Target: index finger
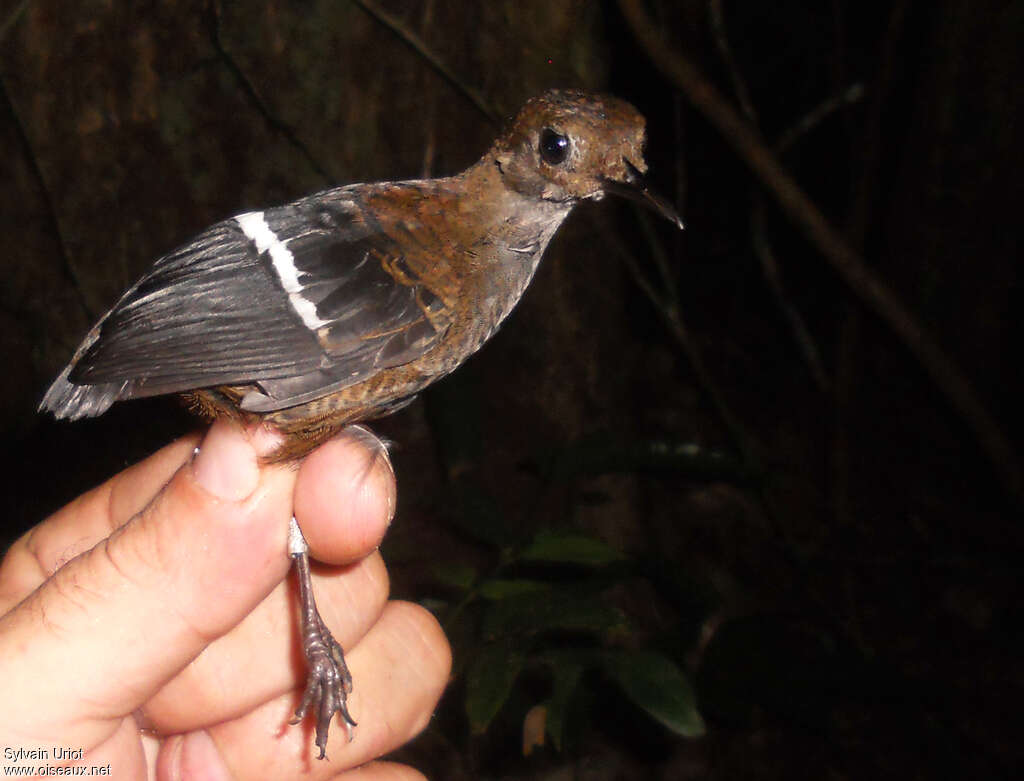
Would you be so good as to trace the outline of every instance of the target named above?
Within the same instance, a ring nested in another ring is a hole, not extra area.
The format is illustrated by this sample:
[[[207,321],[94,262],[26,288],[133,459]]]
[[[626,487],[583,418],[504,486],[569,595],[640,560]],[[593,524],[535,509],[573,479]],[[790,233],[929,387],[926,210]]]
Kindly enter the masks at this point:
[[[4,576],[0,583],[0,614],[5,613],[38,587],[61,566],[83,552],[92,548],[148,505],[192,454],[201,438],[197,432],[179,439],[78,497],[31,529],[15,541],[8,550],[0,566]]]

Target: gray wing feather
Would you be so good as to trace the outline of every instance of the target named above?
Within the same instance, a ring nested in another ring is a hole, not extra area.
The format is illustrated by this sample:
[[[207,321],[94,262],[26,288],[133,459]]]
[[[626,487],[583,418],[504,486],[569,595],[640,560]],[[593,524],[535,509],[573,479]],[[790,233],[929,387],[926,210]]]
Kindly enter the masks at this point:
[[[386,271],[385,262],[401,262],[398,250],[386,236],[366,226],[348,188],[340,188],[262,213],[274,236],[288,248],[297,271],[298,289],[291,294],[315,307],[318,329],[303,321],[281,283],[269,252],[259,252],[235,219],[218,223],[189,243],[158,260],[149,274],[132,287],[94,328],[44,397],[40,408],[69,419],[102,414],[114,401],[222,385],[252,384],[260,389],[246,396],[244,408],[259,411],[286,408],[357,382],[376,370],[406,363],[420,356],[441,338],[449,320],[441,302],[422,283],[403,283]]]

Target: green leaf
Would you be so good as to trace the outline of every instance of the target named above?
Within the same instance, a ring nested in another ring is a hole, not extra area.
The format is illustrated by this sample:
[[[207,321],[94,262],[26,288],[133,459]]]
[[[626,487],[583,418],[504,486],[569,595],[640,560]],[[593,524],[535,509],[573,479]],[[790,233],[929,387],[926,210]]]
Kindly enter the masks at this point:
[[[564,663],[555,667],[553,689],[551,697],[546,703],[547,711],[547,721],[546,728],[555,749],[561,752],[565,733],[565,726],[569,703],[582,675],[584,668],[581,664]]]
[[[467,591],[471,588],[477,577],[477,571],[468,565],[456,563],[436,563],[431,569],[431,574],[438,583],[463,591]]]
[[[611,652],[603,655],[602,664],[607,673],[619,684],[624,692],[631,700],[655,719],[674,732],[686,737],[698,737],[705,733],[704,723],[697,709],[695,695],[687,675],[668,658],[655,652],[640,651],[636,652]]]
[[[551,591],[551,585],[540,581],[521,579],[491,579],[480,583],[479,592],[484,598],[490,600],[498,600],[530,594],[535,594],[540,591]]]
[[[565,563],[592,566],[600,566],[625,559],[624,555],[600,540],[586,535],[546,531],[539,534],[533,541],[519,556],[526,561]]]
[[[603,632],[623,625],[624,621],[620,612],[593,594],[578,595],[561,590],[550,589],[545,591],[525,594],[500,600],[489,604],[484,617],[483,632],[486,638],[529,635],[551,630]]]
[[[467,673],[465,707],[472,731],[478,734],[485,732],[493,719],[507,700],[514,684],[525,663],[525,655],[515,648],[511,640],[486,645],[473,661]]]

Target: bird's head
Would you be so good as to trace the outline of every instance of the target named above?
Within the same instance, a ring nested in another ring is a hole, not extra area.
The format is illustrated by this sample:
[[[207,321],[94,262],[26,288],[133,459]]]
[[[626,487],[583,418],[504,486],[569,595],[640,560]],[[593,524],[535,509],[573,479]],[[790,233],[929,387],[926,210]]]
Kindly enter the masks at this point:
[[[523,195],[558,202],[573,202],[585,199],[599,199],[609,192],[640,200],[681,227],[682,223],[672,206],[648,190],[643,176],[647,168],[643,155],[645,139],[645,119],[632,105],[618,98],[575,90],[551,90],[528,101],[507,130],[495,143],[491,153],[506,186]]]

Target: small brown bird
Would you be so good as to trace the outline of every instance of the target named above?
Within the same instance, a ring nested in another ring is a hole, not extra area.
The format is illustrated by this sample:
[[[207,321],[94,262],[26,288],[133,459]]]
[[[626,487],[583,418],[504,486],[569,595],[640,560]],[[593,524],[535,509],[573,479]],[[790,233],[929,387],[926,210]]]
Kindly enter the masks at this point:
[[[157,260],[149,273],[127,291],[91,331],[44,397],[39,409],[70,419],[100,415],[116,401],[179,392],[205,418],[224,416],[273,425],[285,435],[270,460],[298,459],[349,424],[386,415],[405,405],[424,387],[454,370],[492,335],[522,296],[552,236],[577,203],[612,192],[638,198],[683,228],[673,207],[647,190],[643,180],[645,121],[635,108],[618,98],[568,90],[553,90],[529,101],[481,160],[458,176],[425,180],[348,185],[320,192],[284,206],[245,213],[212,226],[189,243]],[[348,728],[355,726],[345,703],[352,684],[340,647],[321,620],[311,590],[307,546],[293,518],[288,552],[296,559],[302,603],[302,643],[309,665],[308,682],[294,721],[303,719],[311,704],[317,712],[316,743],[323,759],[331,717],[338,712]]]

